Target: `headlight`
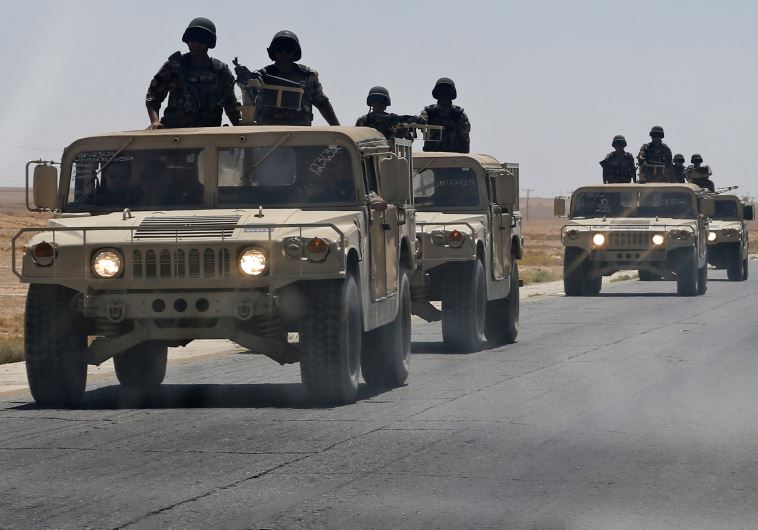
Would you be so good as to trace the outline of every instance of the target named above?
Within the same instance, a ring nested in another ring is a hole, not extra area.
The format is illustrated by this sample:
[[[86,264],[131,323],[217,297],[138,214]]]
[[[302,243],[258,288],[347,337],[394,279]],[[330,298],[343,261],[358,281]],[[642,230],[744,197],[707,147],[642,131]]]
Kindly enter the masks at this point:
[[[654,234],[652,237],[652,241],[654,245],[659,246],[664,244],[665,240],[664,236],[661,234]]]
[[[597,246],[602,246],[605,244],[606,238],[604,234],[600,233],[595,233],[593,236],[592,240],[594,245]]]
[[[440,246],[444,246],[446,238],[445,236],[445,232],[441,230],[434,230],[431,234],[431,240],[433,244]]]
[[[710,233],[709,231],[708,238],[707,236],[708,241],[715,241],[717,238],[717,233],[712,231]]]
[[[92,269],[95,275],[100,278],[107,279],[115,278],[121,274],[123,266],[123,260],[120,253],[114,249],[104,249],[97,252],[92,259]]]
[[[729,237],[735,237],[739,235],[740,231],[740,230],[733,228],[724,228],[722,232],[724,236]]]
[[[683,229],[676,229],[670,231],[670,235],[672,239],[685,240],[689,238],[691,233],[689,230]]]
[[[579,234],[577,230],[573,229],[570,229],[565,232],[566,237],[571,240],[574,240],[578,239]]]
[[[463,245],[465,238],[464,234],[458,230],[452,230],[448,235],[448,242],[451,247],[455,248],[459,248]]]
[[[239,256],[239,268],[243,274],[250,276],[258,276],[264,273],[267,267],[267,257],[265,252],[263,249],[255,247],[249,247],[241,252]]]

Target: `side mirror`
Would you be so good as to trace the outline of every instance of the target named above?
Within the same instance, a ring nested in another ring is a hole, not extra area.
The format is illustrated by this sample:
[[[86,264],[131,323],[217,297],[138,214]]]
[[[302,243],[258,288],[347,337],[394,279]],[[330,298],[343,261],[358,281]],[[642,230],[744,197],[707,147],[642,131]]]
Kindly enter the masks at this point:
[[[563,197],[555,197],[554,200],[554,216],[559,217],[566,217],[566,199]]]
[[[745,205],[744,208],[744,219],[750,221],[750,220],[754,220],[754,212],[753,205],[751,204],[749,205]]]
[[[715,213],[715,200],[711,197],[704,196],[700,198],[700,212],[703,216],[711,218]]]
[[[40,209],[44,209],[48,210],[55,209],[57,205],[58,179],[57,167],[50,165],[44,165],[40,164],[35,166],[33,174],[33,200],[36,207]]]
[[[379,160],[380,183],[379,181],[380,194],[384,200],[390,203],[398,205],[404,205],[410,202],[410,167],[407,159],[393,156]]]

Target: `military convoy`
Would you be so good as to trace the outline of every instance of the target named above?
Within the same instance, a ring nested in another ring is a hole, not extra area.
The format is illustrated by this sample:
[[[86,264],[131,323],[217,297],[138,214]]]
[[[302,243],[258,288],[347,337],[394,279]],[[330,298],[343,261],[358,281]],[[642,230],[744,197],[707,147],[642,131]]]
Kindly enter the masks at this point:
[[[480,350],[485,339],[497,344],[514,342],[518,333],[519,317],[519,284],[517,260],[522,257],[523,245],[519,207],[518,164],[503,165],[490,156],[453,153],[419,153],[414,155],[413,195],[417,210],[416,228],[417,240],[416,253],[417,267],[411,278],[412,312],[428,321],[441,321],[444,344],[453,351],[473,352]],[[441,301],[441,311],[432,305],[431,301]]]
[[[707,237],[709,230],[709,219],[714,213],[714,198],[694,184],[652,183],[648,184],[610,184],[581,187],[572,194],[568,214],[568,222],[562,227],[561,238],[564,248],[564,289],[567,296],[597,295],[601,291],[602,277],[624,270],[639,271],[641,280],[676,280],[678,294],[686,296],[703,295],[707,289]],[[555,215],[566,215],[566,198],[555,198]]]
[[[715,211],[710,224],[707,239],[707,262],[717,269],[726,269],[728,280],[733,281],[745,281],[748,277],[748,254],[749,236],[747,226],[747,222],[754,219],[753,206],[734,195],[718,194],[715,198]]]
[[[60,168],[44,163],[35,167],[31,209],[56,212],[48,227],[23,229],[13,238],[14,272],[29,285],[25,327],[27,372],[32,396],[42,406],[75,406],[83,400],[88,364],[99,364],[113,357],[117,377],[124,387],[144,391],[156,388],[164,380],[168,347],[182,346],[197,338],[225,338],[282,363],[300,362],[301,379],[309,396],[319,403],[346,403],[356,399],[360,374],[371,385],[388,388],[404,384],[409,370],[411,306],[409,275],[416,269],[415,252],[416,231],[410,172],[411,153],[406,144],[394,148],[374,129],[346,127],[296,127],[276,126],[136,131],[87,137],[72,143],[64,152]],[[378,192],[387,203],[386,209],[375,207],[369,196]]]

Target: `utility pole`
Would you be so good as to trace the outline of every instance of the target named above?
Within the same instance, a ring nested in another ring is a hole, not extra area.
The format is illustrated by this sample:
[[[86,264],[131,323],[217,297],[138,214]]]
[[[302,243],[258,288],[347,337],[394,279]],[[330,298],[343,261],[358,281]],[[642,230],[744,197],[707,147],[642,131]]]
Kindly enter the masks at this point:
[[[522,188],[522,190],[526,192],[526,219],[528,222],[529,218],[529,201],[530,193],[535,190],[533,189],[535,188]]]

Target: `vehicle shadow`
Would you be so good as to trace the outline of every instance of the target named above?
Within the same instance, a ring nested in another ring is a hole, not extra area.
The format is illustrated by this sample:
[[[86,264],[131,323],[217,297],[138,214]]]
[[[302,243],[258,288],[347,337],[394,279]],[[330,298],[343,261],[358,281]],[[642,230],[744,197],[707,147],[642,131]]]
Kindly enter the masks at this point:
[[[500,345],[485,343],[482,349],[477,352],[460,352],[449,350],[445,345],[443,341],[431,342],[425,341],[427,342],[412,342],[412,354],[417,355],[439,354],[452,355],[469,355],[499,348],[508,345]]]
[[[86,392],[84,403],[78,409],[93,410],[150,409],[231,408],[274,408],[313,409],[336,408],[341,405],[328,405],[316,404],[307,398],[302,385],[295,383],[287,384],[165,384],[148,394],[122,388],[118,385],[107,386]],[[383,390],[378,390],[363,384],[359,387],[357,401],[367,400],[383,393]],[[42,408],[31,402],[8,410],[38,410]]]
[[[627,292],[621,293],[612,292],[606,293],[601,293],[593,297],[595,298],[637,298],[652,297],[656,298],[663,297],[677,297],[681,296],[676,293],[666,292],[653,292],[631,293]],[[587,298],[594,298],[592,297],[584,297]]]

